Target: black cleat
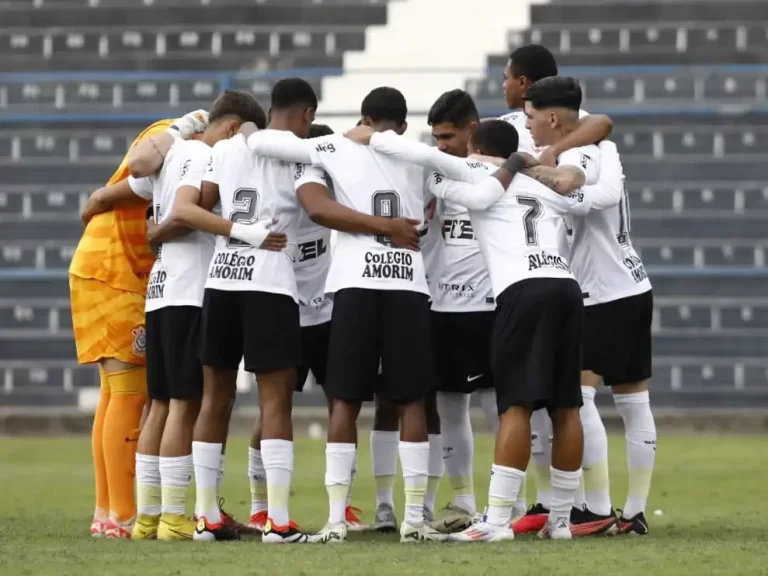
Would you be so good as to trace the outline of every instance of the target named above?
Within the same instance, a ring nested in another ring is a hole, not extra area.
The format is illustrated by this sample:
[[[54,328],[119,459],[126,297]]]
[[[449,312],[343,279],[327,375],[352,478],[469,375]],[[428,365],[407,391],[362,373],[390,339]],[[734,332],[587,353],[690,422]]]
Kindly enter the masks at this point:
[[[193,535],[193,540],[200,541],[228,541],[240,539],[240,534],[233,530],[223,522],[216,524],[209,523],[204,517],[200,517],[197,522],[197,526]]]
[[[648,535],[649,531],[648,525],[643,512],[640,512],[631,518],[627,519],[622,515],[618,520],[618,529],[620,534],[644,535]]]
[[[581,509],[575,507],[572,509],[570,520],[571,524],[571,532],[574,537],[586,536],[604,534],[613,534],[616,532],[615,527],[617,523],[617,518],[615,513],[612,509],[610,514],[605,516],[596,514],[592,512],[585,507]]]

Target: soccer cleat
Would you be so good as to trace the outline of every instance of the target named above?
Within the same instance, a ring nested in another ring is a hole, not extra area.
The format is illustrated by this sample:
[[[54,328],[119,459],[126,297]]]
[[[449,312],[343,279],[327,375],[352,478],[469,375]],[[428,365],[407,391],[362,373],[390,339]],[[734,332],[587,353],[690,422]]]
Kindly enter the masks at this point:
[[[434,541],[438,542],[447,540],[447,535],[441,533],[436,530],[426,522],[419,525],[412,525],[406,521],[401,524],[400,531],[400,542],[403,543],[417,542]]]
[[[286,543],[304,543],[309,541],[309,535],[302,532],[296,523],[291,520],[287,526],[275,526],[269,518],[265,525],[262,537],[262,542],[279,544]]]
[[[352,506],[347,506],[345,513],[345,521],[348,530],[354,532],[362,532],[371,530],[371,526],[362,523],[360,516],[363,512],[359,509]]]
[[[138,513],[132,529],[132,539],[137,540],[153,540],[157,539],[158,533],[158,527],[160,520],[160,515],[151,515]]]
[[[239,540],[241,535],[225,525],[223,521],[216,524],[210,523],[202,516],[197,519],[197,526],[193,535],[193,540],[198,541],[224,541]]]
[[[101,520],[93,519],[90,529],[90,533],[91,537],[96,538],[104,538],[108,520]]]
[[[484,519],[482,521],[472,524],[464,530],[459,532],[454,533],[447,535],[447,541],[452,542],[498,542],[514,539],[514,533],[509,525],[498,526],[487,523]]]
[[[564,517],[560,517],[554,522],[547,521],[542,529],[538,533],[538,537],[542,539],[561,540],[571,540],[572,538],[570,523],[568,518]]]
[[[622,515],[618,520],[618,531],[620,534],[639,535],[647,535],[649,532],[648,525],[643,512],[641,512],[628,519]]]
[[[243,536],[253,536],[260,535],[263,531],[236,521],[233,516],[224,511],[223,506],[225,501],[224,498],[219,498],[219,504],[220,514],[222,518],[222,522],[231,529]]]
[[[432,511],[425,505],[423,508],[423,518],[425,523],[432,524],[434,521],[434,515]]]
[[[333,524],[329,523],[319,532],[309,536],[309,542],[313,543],[330,544],[341,543],[346,540],[348,529],[348,525],[345,521]]]
[[[382,504],[377,507],[373,529],[374,531],[383,533],[394,532],[397,530],[397,519],[393,509],[387,504]]]
[[[267,510],[264,510],[251,515],[250,516],[248,526],[250,529],[255,530],[261,533],[264,533],[264,528],[268,518],[267,514],[268,514]]]
[[[542,504],[537,503],[530,506],[528,510],[524,516],[511,524],[511,526],[515,534],[523,534],[537,532],[544,528],[548,518],[549,512]]]
[[[461,532],[472,525],[474,515],[465,509],[452,503],[448,503],[443,509],[440,518],[432,523],[433,527],[442,533],[448,533]]]
[[[182,514],[169,514],[165,513],[160,516],[159,524],[156,536],[158,540],[167,541],[179,541],[192,540],[196,530],[196,522],[192,519]]]
[[[510,526],[525,516],[527,512],[526,508],[523,506],[518,506],[517,502],[513,507],[512,514],[512,518]]]
[[[132,519],[126,522],[118,522],[110,518],[107,522],[104,534],[106,539],[131,539],[131,534],[134,520]]]
[[[612,509],[611,514],[605,516],[596,514],[587,509],[586,506],[582,509],[573,507],[570,518],[571,528],[571,533],[575,537],[605,534],[611,534],[611,529],[617,524],[617,518]]]

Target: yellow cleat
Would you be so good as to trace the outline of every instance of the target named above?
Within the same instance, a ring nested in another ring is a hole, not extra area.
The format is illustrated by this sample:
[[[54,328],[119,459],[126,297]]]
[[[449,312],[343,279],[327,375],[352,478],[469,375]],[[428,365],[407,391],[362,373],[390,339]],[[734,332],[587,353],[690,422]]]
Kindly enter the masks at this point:
[[[160,517],[159,527],[157,533],[158,540],[171,541],[175,541],[192,540],[196,525],[195,521],[182,514],[162,514]]]
[[[153,540],[157,539],[158,527],[160,516],[149,515],[145,514],[138,514],[134,523],[131,536],[135,540]]]

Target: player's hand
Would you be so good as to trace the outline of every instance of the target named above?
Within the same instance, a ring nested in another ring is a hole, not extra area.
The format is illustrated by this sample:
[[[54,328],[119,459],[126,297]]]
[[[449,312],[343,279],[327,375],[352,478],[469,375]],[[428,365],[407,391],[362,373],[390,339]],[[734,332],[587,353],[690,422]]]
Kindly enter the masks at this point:
[[[171,129],[175,129],[183,140],[189,139],[194,135],[203,132],[206,128],[208,124],[208,112],[201,109],[189,113],[174,121]]]
[[[437,198],[432,198],[425,207],[425,222],[431,221],[434,216],[436,210],[437,204]]]
[[[263,243],[261,244],[260,248],[264,250],[273,251],[281,251],[285,249],[287,245],[287,234],[276,232],[269,232]]]
[[[389,238],[391,245],[398,248],[406,248],[411,250],[418,251],[420,246],[419,226],[421,221],[410,218],[396,218],[388,221],[387,232],[385,235]]]
[[[107,203],[103,201],[101,194],[101,189],[100,189],[91,194],[81,212],[80,216],[83,223],[86,226],[93,217],[99,214],[109,211],[110,207]]]
[[[278,220],[274,218],[260,221],[253,224],[249,224],[233,223],[230,233],[230,237],[247,243],[254,247],[274,250],[274,248],[269,248],[265,247],[265,243],[272,232],[269,230]],[[267,243],[266,246],[276,246],[274,240]],[[276,234],[279,239],[279,233],[274,233]]]
[[[365,145],[369,145],[371,137],[376,132],[372,127],[364,125],[360,125],[344,133],[345,137],[359,144]]]
[[[246,139],[251,135],[259,130],[255,123],[251,122],[244,122],[239,129],[239,133],[244,135]]]
[[[538,164],[545,166],[552,167],[556,167],[557,155],[556,151],[552,145],[544,150],[541,154],[538,159]]]
[[[525,161],[524,168],[531,168],[536,166],[540,164],[540,160],[538,160],[532,155],[525,152],[517,152],[516,154],[522,157]]]

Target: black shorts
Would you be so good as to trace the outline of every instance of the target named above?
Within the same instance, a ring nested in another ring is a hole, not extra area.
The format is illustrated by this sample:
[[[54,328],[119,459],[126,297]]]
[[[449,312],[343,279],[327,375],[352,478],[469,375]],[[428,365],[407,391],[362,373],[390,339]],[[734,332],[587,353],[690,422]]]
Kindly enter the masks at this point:
[[[480,389],[494,388],[491,360],[492,339],[495,311],[454,313],[450,312],[432,312],[432,331],[435,368],[437,375],[437,390],[443,392],[468,394]]]
[[[577,408],[582,405],[580,380],[581,360],[581,341],[584,317],[583,299],[578,283],[573,279],[533,278],[510,285],[498,298],[493,338],[493,370],[497,393],[498,412],[502,415],[510,406],[529,406],[535,409]]]
[[[651,290],[641,294],[605,303],[585,307],[585,320],[583,342],[583,357],[582,368],[593,372],[603,377],[604,382],[607,386],[639,382],[650,378],[652,373],[652,344],[651,329],[653,314],[653,294]]]
[[[430,314],[428,296],[418,292],[347,288],[336,293],[331,324],[331,335],[325,389],[327,396],[354,402],[363,402],[371,399],[375,390],[384,394],[396,405],[420,400],[434,388],[435,381],[431,342]],[[376,385],[380,359],[382,370],[381,389]]]
[[[328,352],[329,348],[331,321],[301,328],[302,352],[302,360],[297,369],[296,385],[295,389],[298,393],[302,391],[309,372],[311,371],[318,385],[324,385],[326,379]]]
[[[288,369],[299,365],[301,361],[301,337],[298,305],[290,296],[256,291],[225,291],[205,288],[202,316],[202,365],[218,369],[237,370],[243,357],[245,370],[255,374],[263,374]]]
[[[200,358],[200,330],[201,308],[193,306],[170,306],[146,313],[146,367],[148,394],[151,400],[167,401],[171,399],[184,400],[199,399],[202,395],[202,368]]]

